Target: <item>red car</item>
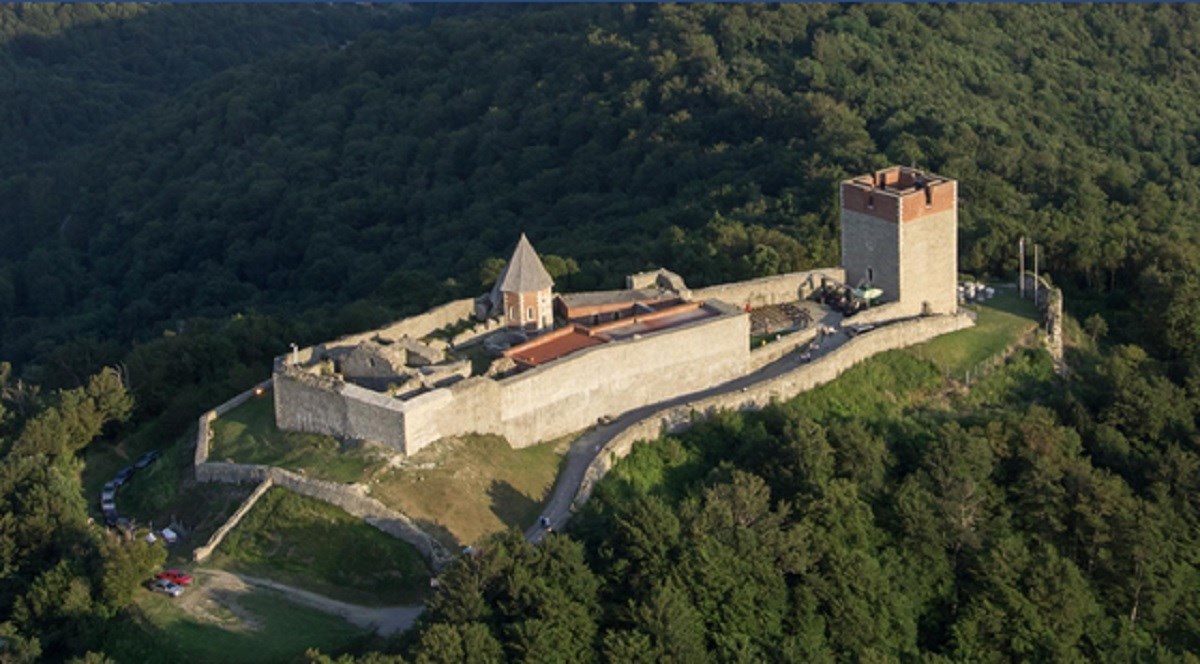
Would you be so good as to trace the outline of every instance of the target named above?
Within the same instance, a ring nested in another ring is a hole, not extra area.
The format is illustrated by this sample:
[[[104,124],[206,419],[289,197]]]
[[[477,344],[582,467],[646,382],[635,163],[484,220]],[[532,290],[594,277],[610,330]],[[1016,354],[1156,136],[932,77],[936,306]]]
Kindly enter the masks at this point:
[[[192,581],[192,576],[188,575],[177,569],[167,569],[156,575],[155,579],[164,579],[181,586],[188,586]]]

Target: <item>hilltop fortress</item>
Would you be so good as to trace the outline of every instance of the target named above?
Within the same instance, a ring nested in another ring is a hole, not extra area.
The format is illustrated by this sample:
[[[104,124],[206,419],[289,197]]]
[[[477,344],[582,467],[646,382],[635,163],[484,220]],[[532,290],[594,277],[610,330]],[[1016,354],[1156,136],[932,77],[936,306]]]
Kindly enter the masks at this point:
[[[957,182],[908,168],[894,167],[841,183],[842,265],[692,290],[680,276],[664,269],[628,276],[623,290],[555,295],[552,280],[524,234],[490,294],[450,303],[380,329],[307,348],[276,358],[273,378],[276,421],[279,428],[380,442],[408,455],[441,438],[468,433],[497,433],[519,448],[582,430],[602,419],[721,385],[758,369],[796,347],[777,334],[805,328],[831,311],[808,298],[837,292],[839,298],[871,303],[852,322],[882,324],[911,317],[954,315],[957,311]]]

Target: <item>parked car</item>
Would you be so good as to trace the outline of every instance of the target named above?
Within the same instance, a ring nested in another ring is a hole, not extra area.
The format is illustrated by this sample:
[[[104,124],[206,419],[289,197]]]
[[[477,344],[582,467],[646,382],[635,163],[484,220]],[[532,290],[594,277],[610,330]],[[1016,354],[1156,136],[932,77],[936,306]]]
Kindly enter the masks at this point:
[[[115,501],[111,498],[102,498],[101,502],[101,506],[102,512],[106,514],[110,512],[116,513],[116,508]]]
[[[136,469],[143,469],[159,458],[160,454],[157,450],[153,450],[144,454],[135,462],[134,467]]]
[[[120,521],[119,515],[115,509],[110,510],[104,510],[103,514],[106,525],[110,526],[110,527],[118,525]]]
[[[166,579],[157,579],[151,584],[151,589],[156,592],[160,592],[168,595],[172,597],[177,597],[183,593],[185,588]]]
[[[845,328],[848,336],[853,337],[866,332],[875,329],[876,326],[872,324],[862,324],[860,325],[850,325]]]
[[[178,569],[167,569],[156,575],[156,579],[163,580],[167,580],[180,586],[189,586],[194,578]]]
[[[114,481],[119,488],[121,486],[131,478],[134,472],[134,467],[125,467],[118,472],[113,481]]]
[[[101,502],[110,502],[115,500],[115,488],[112,489],[106,488],[101,492]]]

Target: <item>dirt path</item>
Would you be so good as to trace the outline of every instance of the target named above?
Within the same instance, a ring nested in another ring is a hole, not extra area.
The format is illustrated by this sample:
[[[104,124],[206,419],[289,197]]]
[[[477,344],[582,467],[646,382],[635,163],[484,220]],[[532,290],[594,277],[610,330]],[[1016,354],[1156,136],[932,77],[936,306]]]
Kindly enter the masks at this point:
[[[203,577],[201,582],[191,589],[191,593],[198,596],[195,602],[210,599],[217,602],[242,619],[248,629],[257,629],[257,619],[236,604],[236,597],[249,591],[250,586],[269,589],[284,594],[290,601],[341,617],[356,626],[372,629],[385,636],[409,629],[423,610],[423,606],[364,607],[339,601],[308,591],[265,579],[209,568],[195,569],[196,575]]]
[[[552,528],[561,529],[571,517],[571,506],[589,465],[612,438],[633,424],[660,410],[719,394],[741,390],[759,382],[773,379],[797,368],[800,351],[793,351],[754,372],[714,387],[628,411],[607,424],[599,425],[575,440],[567,453],[566,462],[556,481],[551,497],[542,513],[549,521]],[[839,331],[823,341],[819,350],[811,352],[813,361],[835,350],[850,339],[844,331]],[[546,533],[539,523],[534,523],[525,532],[526,539],[533,542],[540,541]],[[841,315],[829,313],[815,323],[836,326],[841,323]]]

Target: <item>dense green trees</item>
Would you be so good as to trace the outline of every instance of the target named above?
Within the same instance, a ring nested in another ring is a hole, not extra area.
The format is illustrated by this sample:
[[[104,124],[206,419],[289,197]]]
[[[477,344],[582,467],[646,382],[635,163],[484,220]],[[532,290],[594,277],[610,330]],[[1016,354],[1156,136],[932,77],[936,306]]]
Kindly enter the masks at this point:
[[[1200,626],[1191,589],[1200,573],[1198,516],[1192,479],[1179,476],[1200,464],[1200,452],[1187,426],[1130,432],[1143,446],[1143,457],[1107,467],[1086,452],[1103,424],[1069,427],[1064,419],[1090,420],[1111,410],[1103,405],[1083,407],[1078,398],[1094,389],[1091,373],[1114,362],[1088,350],[1080,361],[1084,374],[1064,385],[1047,372],[1030,375],[1025,363],[1049,363],[1041,352],[1027,351],[985,380],[975,393],[947,406],[939,381],[925,378],[930,368],[906,355],[892,354],[847,373],[837,382],[755,415],[725,415],[686,434],[639,446],[601,482],[572,533],[550,537],[537,553],[507,536],[449,571],[412,654],[424,656],[443,636],[512,609],[512,599],[480,589],[482,577],[495,587],[519,584],[544,566],[543,556],[573,553],[578,538],[590,553],[586,568],[546,578],[565,589],[588,578],[601,608],[572,624],[573,638],[592,638],[600,661],[826,661],[906,658],[1001,661],[1030,660],[1178,659],[1194,651]],[[1013,372],[1061,391],[1047,406],[990,391],[989,383],[1005,384]],[[1110,392],[1156,378],[1155,369],[1143,363],[1128,367]],[[1177,392],[1164,406],[1195,420],[1200,402]],[[516,659],[527,659],[507,629],[488,632]],[[1144,466],[1160,480],[1132,475]]]
[[[134,591],[166,557],[162,546],[124,538],[93,525],[87,513],[79,477],[82,464],[75,454],[103,433],[107,427],[127,418],[132,404],[116,372],[104,371],[91,378],[85,387],[44,395],[9,382],[7,365],[0,365],[0,516],[0,615],[5,616],[0,632],[5,641],[0,654],[6,661],[27,662],[42,656],[57,659],[83,650],[118,612],[130,603]]]
[[[836,262],[836,181],[888,162],[915,163],[960,179],[963,269],[984,272],[1013,269],[1016,236],[1027,233],[1045,246],[1045,263],[1064,285],[1135,299],[1160,325],[1155,349],[1194,366],[1188,278],[1199,263],[1194,218],[1197,104],[1189,103],[1200,77],[1195,10],[1186,6],[561,7],[391,11],[351,7],[298,13],[286,8],[16,8],[7,10],[9,43],[0,49],[20,75],[44,77],[45,66],[69,71],[80,84],[100,80],[132,55],[82,58],[128,29],[177,42],[184,23],[226,27],[185,33],[222,41],[182,77],[176,58],[118,68],[145,73],[112,84],[131,93],[67,123],[77,134],[25,128],[0,140],[18,168],[0,171],[0,220],[10,241],[0,248],[0,345],[24,366],[82,330],[101,339],[143,340],[183,319],[253,309],[285,316],[369,298],[393,314],[431,299],[476,294],[481,264],[504,253],[521,229],[533,234],[540,249],[576,262],[573,288],[612,287],[618,274],[662,263],[700,284]],[[49,64],[23,54],[14,43],[33,43],[54,56]],[[1115,338],[1133,341],[1124,319],[1109,312]],[[290,27],[292,33],[259,39],[265,23]],[[55,117],[29,108],[39,123]]]

